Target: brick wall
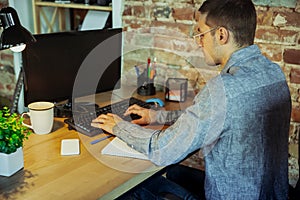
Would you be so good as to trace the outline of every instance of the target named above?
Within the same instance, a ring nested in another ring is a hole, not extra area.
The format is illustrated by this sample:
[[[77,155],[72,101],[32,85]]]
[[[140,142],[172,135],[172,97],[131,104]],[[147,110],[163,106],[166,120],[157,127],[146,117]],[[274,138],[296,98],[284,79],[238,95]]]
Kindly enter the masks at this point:
[[[210,68],[206,66],[202,53],[192,39],[193,32],[193,28],[196,22],[195,17],[196,12],[195,4],[190,1],[173,2],[153,1],[124,1],[123,26],[125,31],[124,54],[124,71],[123,82],[130,84],[136,84],[136,75],[133,66],[136,65],[141,66],[145,65],[148,57],[152,59],[157,58],[157,75],[155,79],[155,83],[158,89],[162,89],[164,84],[168,77],[185,77],[189,78],[189,83],[190,89],[198,91],[205,83],[209,79],[218,72],[218,68]]]
[[[0,108],[4,105],[10,106],[14,91],[15,85],[15,76],[13,66],[14,66],[13,61],[13,55],[11,51],[9,50],[4,50],[0,51]],[[0,8],[8,6],[8,0],[0,0]],[[0,32],[2,33],[2,29]]]
[[[124,74],[123,81],[128,84],[136,84],[136,76],[133,65],[145,65],[148,57],[152,58],[156,57],[159,65],[159,70],[156,84],[163,85],[165,81],[168,77],[181,76],[187,76],[190,80],[190,89],[198,91],[209,78],[217,73],[217,69],[206,66],[203,60],[203,56],[191,38],[197,17],[197,11],[202,2],[201,0],[178,0],[174,1],[168,0],[146,0],[142,1],[134,0],[124,0],[124,8],[122,20],[125,32],[124,53]],[[255,42],[261,49],[263,54],[281,66],[286,76],[291,91],[293,108],[291,119],[290,136],[290,142],[289,146],[290,150],[290,180],[293,185],[298,178],[298,166],[297,162],[298,152],[298,138],[300,127],[300,39],[300,6],[298,5],[293,8],[281,7],[256,6],[258,17],[258,25]],[[196,163],[192,160],[188,164],[193,165]]]

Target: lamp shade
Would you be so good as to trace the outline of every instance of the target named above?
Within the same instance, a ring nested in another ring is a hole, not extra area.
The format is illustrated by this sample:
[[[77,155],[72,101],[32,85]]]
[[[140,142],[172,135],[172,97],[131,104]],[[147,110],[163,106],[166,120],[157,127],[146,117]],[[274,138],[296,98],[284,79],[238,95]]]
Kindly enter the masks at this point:
[[[5,7],[0,10],[0,26],[4,27],[3,28],[3,31],[1,37],[1,41],[0,45],[1,49],[11,48],[12,47],[29,43],[33,42],[37,41],[36,40],[30,32],[21,25],[19,18],[15,9],[11,7]]]

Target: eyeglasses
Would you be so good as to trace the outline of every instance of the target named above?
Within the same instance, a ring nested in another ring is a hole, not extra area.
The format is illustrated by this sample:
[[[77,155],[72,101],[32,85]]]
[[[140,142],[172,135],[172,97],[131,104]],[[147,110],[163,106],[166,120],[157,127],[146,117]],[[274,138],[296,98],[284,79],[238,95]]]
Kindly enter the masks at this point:
[[[201,40],[205,34],[206,34],[215,30],[219,28],[219,26],[215,27],[204,32],[197,34],[193,36],[194,41],[198,44],[200,44]]]

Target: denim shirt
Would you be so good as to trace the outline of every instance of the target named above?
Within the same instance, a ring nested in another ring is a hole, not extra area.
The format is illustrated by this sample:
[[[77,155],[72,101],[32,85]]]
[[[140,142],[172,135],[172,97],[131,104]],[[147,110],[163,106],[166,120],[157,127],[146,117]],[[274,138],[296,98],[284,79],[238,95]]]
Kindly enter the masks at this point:
[[[152,162],[158,165],[168,165],[182,161],[188,154],[202,148],[204,154],[206,175],[205,186],[205,194],[207,199],[224,199],[229,200],[238,199],[287,199],[288,189],[288,138],[291,109],[291,102],[289,90],[285,77],[280,67],[263,56],[256,45],[252,45],[234,52],[219,75],[208,81],[206,85],[201,92],[197,94],[192,105],[182,112],[170,111],[160,111],[156,119],[161,123],[174,122],[170,127],[164,130],[151,130],[123,121],[117,124],[113,129],[114,134],[123,140],[131,147],[147,155]]]

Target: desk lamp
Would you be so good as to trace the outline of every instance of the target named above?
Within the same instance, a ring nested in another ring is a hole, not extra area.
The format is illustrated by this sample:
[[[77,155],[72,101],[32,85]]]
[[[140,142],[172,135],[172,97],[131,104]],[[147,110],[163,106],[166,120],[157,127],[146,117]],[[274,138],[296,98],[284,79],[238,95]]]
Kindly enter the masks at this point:
[[[24,50],[26,46],[26,44],[31,42],[35,42],[36,40],[30,32],[21,25],[18,15],[15,9],[11,7],[5,7],[0,10],[0,27],[3,27],[3,31],[1,35],[0,48],[1,49],[5,49],[9,48],[13,51],[16,52],[20,52]]]
[[[11,7],[5,7],[0,10],[0,25],[3,29],[1,36],[0,45],[0,50],[11,48],[10,49],[15,52],[20,52],[24,50],[27,44],[32,42],[36,42],[36,40],[30,32],[21,25],[18,15],[15,9]],[[20,94],[23,84],[23,79],[24,79],[22,67],[20,67],[20,70],[13,98],[13,104],[11,109],[10,109],[12,114],[13,113],[17,110],[18,102]]]

